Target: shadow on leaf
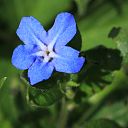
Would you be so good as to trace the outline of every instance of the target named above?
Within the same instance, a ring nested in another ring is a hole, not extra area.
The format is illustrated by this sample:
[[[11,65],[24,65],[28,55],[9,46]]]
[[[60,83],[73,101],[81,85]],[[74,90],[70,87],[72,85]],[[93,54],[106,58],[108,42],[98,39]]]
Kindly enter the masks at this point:
[[[87,51],[80,53],[83,54],[81,55],[86,57],[88,61],[87,64],[79,74],[79,82],[84,82],[88,84],[89,85],[95,84],[100,85],[104,84],[108,84],[112,81],[109,81],[109,77],[108,76],[106,80],[105,78],[106,76],[112,73],[112,71],[119,70],[121,66],[122,58],[120,55],[120,51],[116,49],[113,49],[107,48],[103,46],[98,46],[98,47],[91,49]]]

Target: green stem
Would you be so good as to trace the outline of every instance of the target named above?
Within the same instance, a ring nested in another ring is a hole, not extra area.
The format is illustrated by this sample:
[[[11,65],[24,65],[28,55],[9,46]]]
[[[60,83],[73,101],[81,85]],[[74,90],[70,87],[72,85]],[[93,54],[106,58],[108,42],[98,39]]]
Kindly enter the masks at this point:
[[[91,105],[93,105],[97,104],[105,99],[115,91],[118,90],[123,87],[127,85],[128,85],[128,80],[127,82],[128,76],[126,76],[126,75],[121,69],[119,72],[118,70],[115,74],[115,77],[111,85],[106,86],[106,88],[100,92],[96,94],[89,98],[89,100],[88,100]]]
[[[68,114],[66,100],[64,96],[62,99],[61,109],[60,114],[58,121],[57,128],[65,128],[66,127],[67,119]]]
[[[95,112],[99,109],[106,99],[114,92],[119,89],[124,87],[124,86],[128,85],[128,80],[127,82],[128,76],[121,70],[120,70],[116,72],[115,75],[114,79],[111,85],[106,86],[106,88],[100,92],[94,95],[88,99],[88,101],[91,106],[91,108],[83,114],[83,115],[74,126],[74,128],[78,128],[79,127],[83,124],[89,119],[93,116]]]

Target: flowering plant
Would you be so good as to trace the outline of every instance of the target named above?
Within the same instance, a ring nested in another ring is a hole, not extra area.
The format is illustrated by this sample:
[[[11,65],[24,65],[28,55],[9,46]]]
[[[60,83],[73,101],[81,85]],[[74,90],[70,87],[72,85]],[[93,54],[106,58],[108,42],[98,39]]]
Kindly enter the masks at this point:
[[[65,12],[58,14],[55,20],[55,22],[52,28],[47,32],[44,29],[38,21],[33,17],[32,16],[28,17],[24,17],[22,18],[18,29],[17,30],[17,34],[19,37],[24,43],[24,45],[21,45],[16,48],[13,53],[12,60],[13,65],[18,68],[24,70],[24,69],[28,69],[28,76],[30,80],[31,85],[33,85],[41,81],[46,80],[50,77],[54,69],[57,71],[61,72],[70,73],[75,73],[79,72],[83,65],[85,61],[84,57],[79,57],[79,51],[76,50],[68,46],[65,46],[74,36],[76,33],[76,24],[73,15],[69,13]]]

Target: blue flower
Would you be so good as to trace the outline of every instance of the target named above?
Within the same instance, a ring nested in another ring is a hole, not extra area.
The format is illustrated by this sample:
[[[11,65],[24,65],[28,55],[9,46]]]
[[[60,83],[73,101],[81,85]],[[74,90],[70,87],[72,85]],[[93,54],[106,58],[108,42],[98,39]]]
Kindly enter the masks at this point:
[[[33,85],[44,80],[47,80],[52,74],[53,70],[55,70],[59,72],[71,73],[75,73],[79,72],[83,65],[85,61],[85,58],[81,57],[79,57],[79,51],[76,50],[66,45],[74,36],[76,33],[76,24],[73,15],[69,13],[65,12],[57,15],[54,24],[50,30],[46,31],[44,29],[42,25],[33,17],[32,16],[28,17],[24,17],[22,18],[19,26],[16,32],[19,37],[24,43],[23,45],[19,45],[14,51],[12,57],[12,64],[17,68],[23,70],[28,69],[28,76],[30,80],[31,85]]]

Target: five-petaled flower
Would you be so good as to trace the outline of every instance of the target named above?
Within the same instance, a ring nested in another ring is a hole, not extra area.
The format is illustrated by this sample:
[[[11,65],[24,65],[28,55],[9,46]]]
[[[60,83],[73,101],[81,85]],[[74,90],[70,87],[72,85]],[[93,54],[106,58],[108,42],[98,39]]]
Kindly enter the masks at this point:
[[[73,15],[69,13],[65,12],[58,14],[55,20],[55,22],[51,29],[46,32],[41,24],[33,17],[32,16],[28,17],[24,17],[22,18],[19,26],[16,33],[19,37],[24,43],[24,45],[19,45],[14,51],[12,57],[12,64],[17,68],[23,70],[28,69],[28,77],[30,80],[31,85],[33,85],[44,80],[48,79],[51,75],[54,69],[55,70],[60,72],[71,73],[75,73],[79,72],[83,65],[85,61],[85,58],[81,57],[79,57],[79,51],[76,50],[66,45],[74,36],[76,33],[76,24]]]

